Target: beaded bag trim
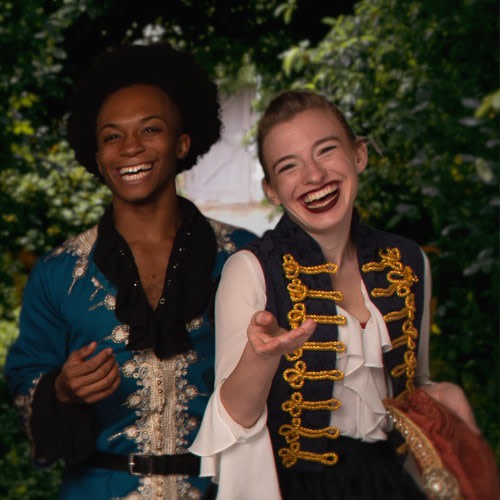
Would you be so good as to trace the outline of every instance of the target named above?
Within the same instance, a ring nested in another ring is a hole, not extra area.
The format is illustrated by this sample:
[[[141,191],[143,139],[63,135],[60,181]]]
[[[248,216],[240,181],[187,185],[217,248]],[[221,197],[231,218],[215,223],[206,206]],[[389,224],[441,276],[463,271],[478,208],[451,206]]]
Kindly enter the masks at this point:
[[[385,402],[388,413],[396,428],[403,436],[410,451],[421,469],[421,479],[424,489],[431,499],[438,500],[462,500],[459,483],[456,478],[450,471],[446,469],[439,455],[431,442],[418,426],[400,410],[396,406],[390,405],[390,400],[386,400]]]

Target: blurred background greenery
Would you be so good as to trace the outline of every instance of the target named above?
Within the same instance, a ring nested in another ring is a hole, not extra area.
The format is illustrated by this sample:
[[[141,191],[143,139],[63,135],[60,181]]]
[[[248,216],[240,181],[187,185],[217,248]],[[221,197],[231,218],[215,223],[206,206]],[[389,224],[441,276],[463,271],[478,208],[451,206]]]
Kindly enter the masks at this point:
[[[128,41],[162,39],[193,52],[227,93],[249,84],[258,85],[257,113],[272,95],[287,88],[310,88],[328,95],[344,111],[358,133],[369,136],[372,146],[369,167],[362,176],[358,203],[361,216],[372,225],[409,236],[423,245],[431,260],[433,275],[432,378],[460,383],[471,402],[482,431],[499,458],[499,210],[499,87],[498,2],[494,0],[369,0],[326,2],[318,0],[196,0],[136,3],[130,0],[0,0],[0,369],[8,347],[17,334],[17,323],[23,287],[34,261],[43,251],[96,223],[109,199],[105,190],[76,163],[63,135],[70,86],[95,56],[107,47]],[[30,463],[28,442],[22,432],[3,379],[0,374],[0,497],[4,499],[55,499],[61,467],[45,471],[35,470]]]

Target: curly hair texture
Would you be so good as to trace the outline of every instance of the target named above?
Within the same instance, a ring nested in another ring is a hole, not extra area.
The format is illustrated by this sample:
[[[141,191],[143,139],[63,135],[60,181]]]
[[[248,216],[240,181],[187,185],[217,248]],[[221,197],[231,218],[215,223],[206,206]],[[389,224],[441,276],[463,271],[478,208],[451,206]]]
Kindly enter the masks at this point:
[[[177,160],[177,174],[193,167],[201,156],[208,152],[212,145],[219,140],[222,128],[217,87],[209,78],[205,71],[194,60],[191,55],[177,50],[164,42],[147,45],[131,45],[107,51],[98,56],[84,78],[77,84],[70,102],[70,112],[67,124],[67,132],[69,143],[74,150],[77,161],[91,173],[101,178],[98,169],[95,156],[97,150],[96,131],[97,114],[106,98],[121,88],[136,84],[145,84],[154,85],[165,91],[177,107],[183,119],[183,133],[189,134],[191,141],[190,149],[186,158]]]

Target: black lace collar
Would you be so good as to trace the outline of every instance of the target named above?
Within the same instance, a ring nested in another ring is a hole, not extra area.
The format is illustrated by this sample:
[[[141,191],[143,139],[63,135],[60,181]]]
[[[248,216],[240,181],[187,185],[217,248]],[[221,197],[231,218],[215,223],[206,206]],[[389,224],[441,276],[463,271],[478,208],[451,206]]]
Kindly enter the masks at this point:
[[[159,358],[164,359],[191,349],[191,341],[185,324],[204,311],[213,296],[215,285],[211,275],[213,269],[217,247],[215,235],[209,223],[194,205],[186,199],[178,197],[182,215],[182,222],[175,238],[167,269],[163,292],[158,307],[153,311],[140,284],[139,274],[129,246],[116,229],[113,220],[112,207],[108,207],[99,224],[97,240],[93,259],[98,268],[117,288],[116,306],[115,312],[117,319],[130,327],[128,346],[129,350],[153,349]]]

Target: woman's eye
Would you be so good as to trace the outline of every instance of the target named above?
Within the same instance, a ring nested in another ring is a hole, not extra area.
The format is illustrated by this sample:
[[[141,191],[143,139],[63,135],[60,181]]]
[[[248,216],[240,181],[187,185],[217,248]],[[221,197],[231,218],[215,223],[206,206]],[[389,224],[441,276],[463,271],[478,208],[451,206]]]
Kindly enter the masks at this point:
[[[283,173],[293,168],[296,164],[294,163],[287,163],[289,164],[285,164],[278,167],[277,172],[279,174]]]
[[[334,145],[323,146],[319,151],[319,154],[325,154],[336,149],[338,147]]]

